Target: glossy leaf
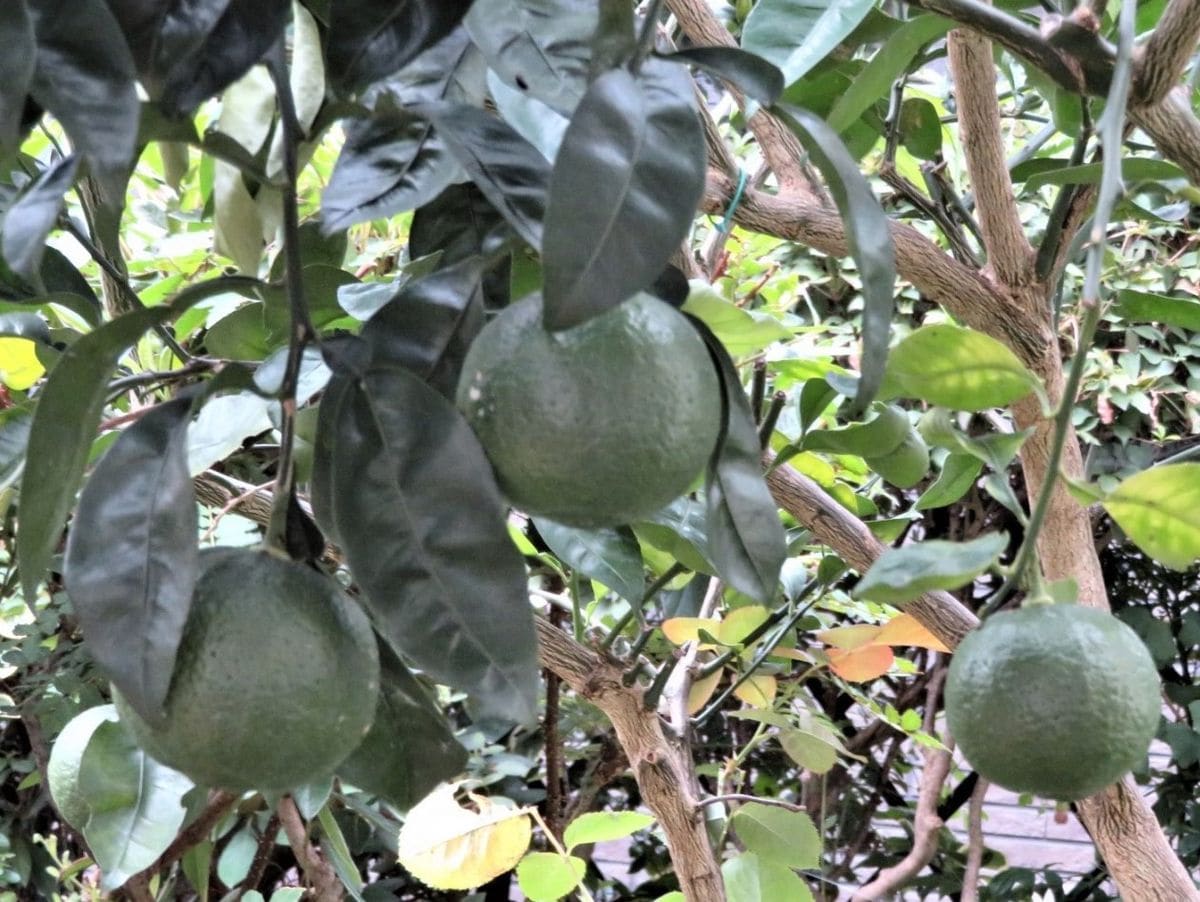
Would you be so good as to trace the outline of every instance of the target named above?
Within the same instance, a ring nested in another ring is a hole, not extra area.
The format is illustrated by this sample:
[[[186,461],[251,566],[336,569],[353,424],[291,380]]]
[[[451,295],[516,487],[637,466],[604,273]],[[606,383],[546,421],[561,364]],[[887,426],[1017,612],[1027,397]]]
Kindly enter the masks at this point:
[[[1005,345],[984,333],[950,324],[936,324],[921,327],[902,340],[892,351],[888,366],[888,377],[905,395],[957,410],[975,411],[1004,406],[1027,395],[1039,385],[1037,379]]]
[[[102,873],[101,887],[110,891],[124,884],[131,876],[152,864],[174,839],[186,816],[183,797],[194,786],[186,776],[157,762],[140,748],[129,730],[119,722],[105,722],[96,729],[85,749],[79,766],[79,788],[90,812],[83,834]]]
[[[962,587],[995,565],[1008,546],[1008,537],[1004,532],[986,533],[971,541],[959,543],[940,540],[932,540],[886,550],[865,573],[855,589],[854,595],[866,600],[896,604],[911,600],[928,591],[939,589],[950,590]]]
[[[857,455],[862,457],[884,455],[899,448],[909,434],[912,428],[905,412],[897,406],[877,403],[872,408],[873,416],[865,422],[852,424],[841,428],[811,431],[806,434],[803,444],[805,450]]]
[[[489,70],[488,77],[488,88],[497,110],[504,120],[528,141],[535,146],[546,160],[554,161],[570,120],[535,98],[504,82],[494,72]]]
[[[573,819],[565,828],[562,840],[567,849],[571,850],[580,845],[612,841],[625,838],[649,827],[656,821],[652,815],[631,811],[604,811],[584,813]]]
[[[104,0],[34,0],[28,4],[37,38],[36,67],[29,91],[35,100],[56,116],[102,186],[108,203],[119,204],[123,198],[125,181],[133,163],[139,111],[133,59],[117,21]]]
[[[706,157],[703,133],[694,107],[692,83],[685,69],[649,59],[637,78],[622,68],[606,72],[593,82],[577,108],[560,147],[551,178],[543,242],[545,324],[552,330],[566,329],[612,307],[653,283],[689,230],[704,188]]]
[[[516,873],[521,892],[532,902],[554,902],[572,892],[582,881],[587,869],[587,864],[582,858],[561,855],[556,852],[538,852],[525,855],[517,866]]]
[[[409,258],[414,260],[440,252],[439,266],[447,266],[489,250],[489,237],[502,228],[504,220],[483,194],[474,184],[468,182],[449,186],[436,198],[415,211],[409,233]]]
[[[789,339],[793,333],[770,314],[758,314],[745,310],[721,296],[714,288],[705,282],[695,280],[690,283],[686,301],[681,309],[700,320],[716,335],[731,356],[737,358],[758,352],[776,342]]]
[[[944,461],[940,472],[936,480],[920,497],[914,505],[914,510],[928,510],[950,505],[961,499],[971,488],[979,476],[982,469],[982,462],[974,456],[966,453],[951,453]]]
[[[771,62],[782,71],[784,83],[790,85],[799,79],[821,61],[858,26],[874,6],[873,0],[841,0],[831,3],[826,0],[758,0],[743,25],[742,44],[744,49]]]
[[[537,670],[532,618],[526,593],[524,566],[505,529],[505,509],[477,438],[448,401],[405,369],[372,368],[359,384],[341,390],[335,378],[330,395],[346,392],[336,410],[331,441],[332,534],[339,537],[378,629],[393,646],[436,680],[470,692],[486,712],[523,723],[532,717],[536,696]]]
[[[871,187],[834,129],[814,113],[795,107],[777,108],[785,122],[797,136],[823,176],[845,225],[848,246],[861,277],[863,301],[861,370],[853,407],[862,411],[874,398],[883,382],[888,353],[890,326],[894,310],[895,282],[895,254],[889,219],[884,213]]]
[[[566,526],[539,517],[533,524],[551,550],[562,562],[590,579],[595,580],[612,589],[631,603],[640,604],[645,588],[641,551],[636,537],[631,529],[624,527],[590,530]]]
[[[417,112],[431,119],[443,141],[468,176],[520,236],[534,248],[540,248],[550,167],[538,150],[500,118],[476,107],[460,104],[427,104],[417,107]]]
[[[723,427],[706,474],[706,521],[709,552],[719,572],[729,584],[755,599],[767,603],[773,599],[786,553],[785,539],[777,508],[764,480],[759,439],[746,396],[733,363],[712,333],[696,322],[720,371],[724,418]]]
[[[562,114],[569,115],[586,90],[591,38],[596,31],[597,19],[595,4],[582,0],[476,0],[463,21],[472,39],[486,57],[489,65],[507,84]]]
[[[381,681],[379,702],[373,724],[360,745],[337,769],[338,777],[360,789],[378,795],[402,810],[408,809],[434,789],[438,783],[455,777],[467,764],[466,750],[455,740],[443,715],[431,701],[418,681],[385,642],[379,642]]]
[[[85,468],[91,441],[101,418],[110,375],[120,355],[154,323],[166,320],[168,311],[161,307],[129,313],[82,337],[64,351],[43,387],[29,438],[27,461],[21,489],[22,515],[17,544],[23,590],[28,604],[34,602]]]
[[[1200,558],[1200,463],[1181,463],[1161,466],[1142,471],[1124,480],[1103,502],[1105,508],[1125,533],[1150,557],[1177,570],[1187,569]]]
[[[532,830],[529,816],[521,811],[497,807],[481,796],[471,796],[479,811],[471,811],[460,806],[454,799],[454,786],[444,785],[411,809],[400,832],[398,858],[401,865],[424,883],[438,889],[470,889],[481,885],[516,866],[530,844]]]
[[[911,488],[917,485],[927,474],[930,462],[928,449],[918,432],[910,427],[909,431],[899,446],[884,455],[871,455],[864,458],[869,467],[884,478],[888,482],[901,488]]]
[[[71,526],[64,567],[64,579],[91,655],[134,709],[151,724],[161,718],[198,571],[196,502],[187,463],[186,442],[191,401],[178,399],[159,405],[124,431],[96,467],[85,488]]]
[[[327,54],[329,74],[333,83],[346,91],[354,91],[392,74],[452,32],[472,4],[469,0],[336,0],[331,4]]]
[[[766,860],[752,852],[745,852],[725,861],[721,867],[727,902],[778,902],[785,899],[791,902],[812,902],[813,896],[804,881],[786,866]]]
[[[5,150],[16,146],[21,128],[23,110],[35,69],[36,47],[33,23],[26,0],[10,0],[0,5],[0,34],[5,35],[5,51],[0,57],[0,150]]]
[[[731,818],[731,825],[747,850],[756,854],[762,860],[797,869],[811,869],[820,867],[821,839],[816,828],[808,814],[758,802],[748,802],[736,810]]]
[[[13,271],[32,283],[40,270],[46,238],[54,227],[63,204],[63,196],[73,183],[77,167],[77,157],[70,156],[60,159],[45,169],[24,188],[16,200],[4,215],[0,249],[6,262]]]
[[[659,56],[666,61],[689,63],[723,79],[733,87],[764,106],[770,106],[776,102],[786,85],[784,75],[779,68],[756,53],[734,47],[702,46],[687,48]]]

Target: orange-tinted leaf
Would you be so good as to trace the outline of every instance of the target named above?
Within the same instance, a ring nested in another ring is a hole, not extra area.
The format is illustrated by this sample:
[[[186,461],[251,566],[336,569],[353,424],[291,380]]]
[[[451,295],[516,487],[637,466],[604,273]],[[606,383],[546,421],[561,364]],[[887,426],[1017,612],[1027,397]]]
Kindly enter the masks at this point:
[[[845,651],[849,651],[863,647],[875,642],[883,627],[875,625],[861,624],[828,629],[816,634],[817,638],[826,644]]]
[[[951,650],[914,617],[907,613],[901,613],[885,624],[873,644],[896,646],[904,646],[919,647],[947,653]]]
[[[752,674],[732,693],[740,700],[753,708],[768,708],[773,703],[777,689],[777,682],[774,676],[765,674]]]
[[[663,622],[662,629],[665,636],[674,644],[681,645],[690,641],[696,641],[700,639],[699,633],[701,629],[716,637],[720,629],[721,623],[717,618],[701,618],[681,617],[669,619]],[[710,644],[700,647],[705,648],[712,648]]]
[[[794,648],[778,646],[771,651],[768,659],[777,658],[788,659],[805,663],[811,663],[813,659],[811,654],[805,651]]]
[[[764,623],[769,616],[769,612],[764,606],[754,605],[738,608],[729,612],[721,623],[719,629],[714,635],[727,645],[737,645],[744,641],[745,637]]]
[[[713,695],[720,681],[723,672],[719,670],[703,678],[695,681],[690,686],[688,698],[688,715],[694,715],[700,711]]]
[[[852,650],[845,650],[838,648],[827,649],[831,670],[837,675],[850,682],[866,682],[881,676],[889,670],[895,658],[890,647],[881,645],[868,645]]]

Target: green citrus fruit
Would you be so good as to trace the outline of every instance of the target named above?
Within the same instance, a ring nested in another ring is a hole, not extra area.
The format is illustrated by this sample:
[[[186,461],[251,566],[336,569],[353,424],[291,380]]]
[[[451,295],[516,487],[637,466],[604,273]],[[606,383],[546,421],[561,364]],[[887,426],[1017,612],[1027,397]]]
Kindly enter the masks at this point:
[[[580,527],[612,526],[644,519],[687,490],[708,460],[718,437],[721,397],[715,368],[702,339],[682,314],[657,298],[642,293],[574,328],[552,333],[542,327],[540,298],[532,297],[507,308],[482,330],[466,356],[456,401],[476,432],[496,472],[499,485],[511,501],[526,512]]]
[[[67,723],[54,742],[47,764],[47,780],[52,800],[63,820],[79,831],[86,825],[90,812],[86,801],[80,792],[79,773],[82,756],[93,734],[100,725],[108,721],[117,721],[118,717],[114,705],[101,705],[83,711]]]
[[[365,613],[331,579],[311,569],[261,550],[220,548],[201,551],[199,573],[161,723],[148,724],[114,691],[118,712],[150,755],[206,786],[237,790],[287,790],[328,775],[357,746],[372,724],[380,685],[377,645]]]
[[[953,654],[944,694],[949,729],[967,760],[985,778],[1012,791],[1032,793],[1057,800],[1078,800],[1102,789],[1142,762],[1158,726],[1161,704],[1158,674],[1148,650],[1133,630],[1106,611],[1075,604],[1039,604],[989,617],[981,628],[968,634]]]

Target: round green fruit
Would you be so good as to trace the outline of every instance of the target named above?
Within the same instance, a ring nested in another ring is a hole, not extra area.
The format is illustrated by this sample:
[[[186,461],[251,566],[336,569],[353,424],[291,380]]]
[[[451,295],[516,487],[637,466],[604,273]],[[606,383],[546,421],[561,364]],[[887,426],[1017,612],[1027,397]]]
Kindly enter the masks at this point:
[[[707,463],[718,438],[722,397],[715,367],[701,337],[680,312],[652,296],[640,294],[574,328],[552,333],[543,328],[540,297],[528,298],[502,311],[476,338],[465,360],[456,398],[493,465],[500,486],[511,502],[522,510],[569,525],[592,528],[624,524],[648,517],[687,490]]]
[[[79,779],[82,756],[92,736],[98,727],[105,722],[119,720],[114,705],[101,705],[83,711],[67,723],[54,742],[47,764],[47,781],[53,803],[64,821],[77,830],[83,830],[90,813],[87,803],[80,791]]]
[[[150,755],[204,786],[238,790],[284,791],[329,775],[353,751],[371,726],[379,693],[379,666],[376,642],[364,612],[332,579],[309,568],[261,550],[218,548],[201,552],[199,574],[161,722],[147,723],[114,691],[118,712]]]
[[[953,654],[944,692],[949,730],[969,763],[986,779],[1012,791],[1032,793],[1057,800],[1077,800],[1105,788],[1143,761],[1159,722],[1161,699],[1158,675],[1148,650],[1133,630],[1106,611],[1075,604],[1037,604],[988,618],[981,628],[968,634]]]

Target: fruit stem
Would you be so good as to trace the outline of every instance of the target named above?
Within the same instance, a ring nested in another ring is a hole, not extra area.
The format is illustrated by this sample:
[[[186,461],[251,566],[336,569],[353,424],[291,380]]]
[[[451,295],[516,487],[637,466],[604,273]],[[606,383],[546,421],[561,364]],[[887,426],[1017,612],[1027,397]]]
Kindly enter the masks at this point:
[[[283,223],[283,250],[285,262],[285,286],[290,312],[290,326],[288,354],[279,393],[281,409],[281,437],[273,505],[265,539],[267,545],[287,551],[289,512],[294,500],[295,467],[294,454],[296,394],[305,346],[316,337],[308,311],[302,283],[302,262],[300,256],[297,190],[298,174],[297,145],[301,137],[286,62],[282,38],[267,56],[266,61],[277,94],[283,138],[284,185],[282,191]]]

